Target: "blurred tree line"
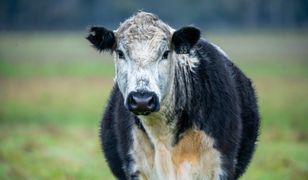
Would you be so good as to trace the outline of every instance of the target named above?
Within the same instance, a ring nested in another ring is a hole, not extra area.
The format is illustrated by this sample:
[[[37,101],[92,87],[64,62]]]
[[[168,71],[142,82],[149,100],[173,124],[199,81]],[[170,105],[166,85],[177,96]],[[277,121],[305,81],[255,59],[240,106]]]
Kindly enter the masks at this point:
[[[0,30],[82,30],[90,24],[102,24],[111,28],[116,28],[118,24],[134,13],[138,10],[142,10],[152,12],[158,15],[165,21],[175,27],[183,25],[192,24],[207,29],[246,28],[254,29],[255,28],[299,28],[308,26],[308,0],[180,0],[133,0],[131,1],[119,0],[26,0],[0,0]]]

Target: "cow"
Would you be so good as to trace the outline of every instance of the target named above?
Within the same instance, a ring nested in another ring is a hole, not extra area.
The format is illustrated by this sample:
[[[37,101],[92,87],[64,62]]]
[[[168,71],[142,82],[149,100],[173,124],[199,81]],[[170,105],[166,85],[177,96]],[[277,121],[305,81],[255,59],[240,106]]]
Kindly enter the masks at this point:
[[[87,38],[97,50],[110,52],[114,55],[115,69],[115,82],[101,124],[100,137],[103,150],[106,160],[114,176],[118,179],[180,180],[201,179],[237,179],[245,172],[254,152],[259,132],[259,115],[256,95],[251,80],[229,59],[227,54],[217,46],[200,37],[201,31],[193,26],[187,26],[175,30],[151,13],[139,11],[125,21],[114,31],[95,26],[90,28]]]

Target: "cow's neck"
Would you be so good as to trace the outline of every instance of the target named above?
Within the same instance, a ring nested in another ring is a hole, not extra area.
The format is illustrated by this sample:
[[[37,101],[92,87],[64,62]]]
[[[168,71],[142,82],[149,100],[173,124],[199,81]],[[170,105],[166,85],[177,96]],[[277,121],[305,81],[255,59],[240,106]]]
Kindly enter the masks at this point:
[[[160,146],[164,145],[167,149],[171,149],[174,141],[174,123],[169,121],[166,115],[162,113],[153,113],[148,116],[144,116],[140,118],[143,126],[146,132],[146,133],[153,144],[155,146],[159,145]]]

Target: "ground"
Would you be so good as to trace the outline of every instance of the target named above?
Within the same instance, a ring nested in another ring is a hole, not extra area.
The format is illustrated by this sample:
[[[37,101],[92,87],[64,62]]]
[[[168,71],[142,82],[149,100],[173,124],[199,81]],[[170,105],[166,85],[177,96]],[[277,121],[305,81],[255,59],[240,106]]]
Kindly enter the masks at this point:
[[[0,179],[114,179],[104,161],[99,142],[99,123],[107,99],[113,83],[113,64],[112,57],[107,54],[100,54],[89,45],[82,33],[70,32],[51,32],[47,33],[0,33]],[[253,79],[258,95],[262,121],[261,132],[256,153],[248,170],[242,179],[308,179],[308,173],[308,78],[308,32],[304,31],[270,32],[258,32],[226,33],[210,33],[203,36],[223,48],[234,62],[239,65],[246,74]]]

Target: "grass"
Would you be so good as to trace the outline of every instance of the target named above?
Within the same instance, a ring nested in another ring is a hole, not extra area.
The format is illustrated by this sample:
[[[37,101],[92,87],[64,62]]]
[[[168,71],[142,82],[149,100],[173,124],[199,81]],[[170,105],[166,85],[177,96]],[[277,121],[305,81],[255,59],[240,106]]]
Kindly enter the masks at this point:
[[[82,34],[67,32],[55,33],[0,33],[0,179],[114,179],[104,161],[99,142],[99,125],[103,110],[113,83],[113,62],[111,56],[97,53],[85,40]],[[208,39],[222,47],[229,55],[254,82],[259,98],[260,111],[262,118],[261,134],[255,156],[247,172],[241,179],[308,179],[308,98],[307,94],[308,90],[308,32],[264,32],[263,33],[219,34],[211,34],[205,35]]]

